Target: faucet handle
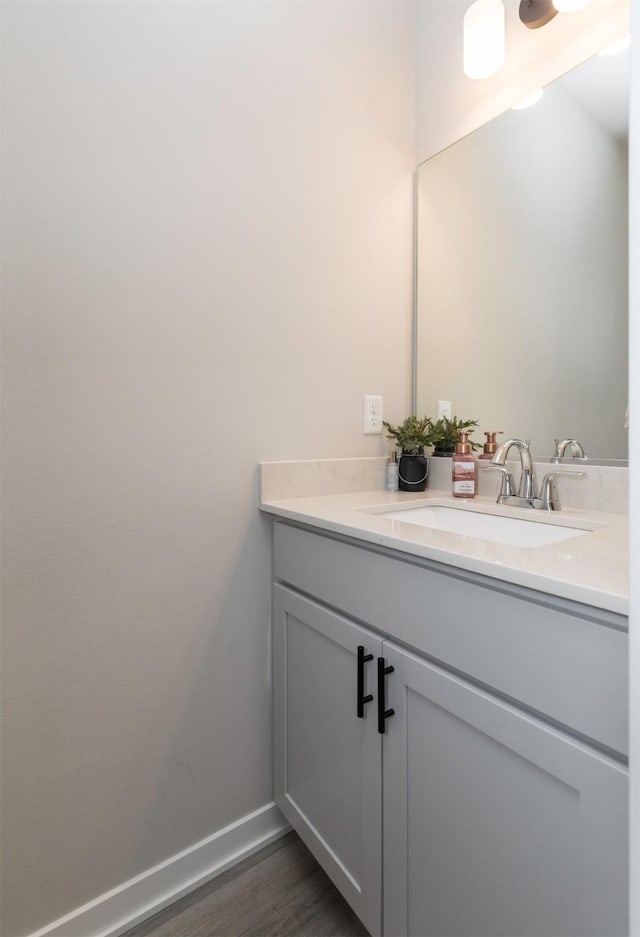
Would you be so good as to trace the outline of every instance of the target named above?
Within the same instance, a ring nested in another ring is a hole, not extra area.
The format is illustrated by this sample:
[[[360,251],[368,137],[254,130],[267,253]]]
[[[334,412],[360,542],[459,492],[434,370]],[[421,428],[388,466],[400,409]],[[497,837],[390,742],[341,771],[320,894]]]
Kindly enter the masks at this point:
[[[478,464],[484,468],[497,470],[502,473],[501,489],[500,490],[499,497],[509,497],[515,495],[515,488],[513,475],[509,469],[502,465],[491,462],[483,462],[479,461]]]
[[[586,476],[586,472],[574,471],[571,470],[567,471],[553,471],[546,474],[543,478],[540,489],[539,500],[545,502],[545,507],[549,510],[560,510],[560,505],[556,485],[556,480],[561,477],[565,477],[569,476],[578,478]]]

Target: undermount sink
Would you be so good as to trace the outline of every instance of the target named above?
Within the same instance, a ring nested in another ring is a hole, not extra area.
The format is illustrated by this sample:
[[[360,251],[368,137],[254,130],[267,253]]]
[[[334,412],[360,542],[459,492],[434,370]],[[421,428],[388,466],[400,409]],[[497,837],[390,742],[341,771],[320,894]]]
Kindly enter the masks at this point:
[[[465,507],[452,507],[431,504],[425,506],[374,512],[389,519],[405,523],[487,540],[501,544],[519,547],[530,547],[541,546],[576,537],[590,532],[590,528],[575,527],[556,524],[533,517],[529,520],[476,511]]]

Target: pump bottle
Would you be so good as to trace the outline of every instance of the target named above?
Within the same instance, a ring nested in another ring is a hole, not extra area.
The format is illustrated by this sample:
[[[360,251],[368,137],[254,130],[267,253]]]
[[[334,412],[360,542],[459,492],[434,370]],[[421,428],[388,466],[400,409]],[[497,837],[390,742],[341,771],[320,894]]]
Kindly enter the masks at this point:
[[[468,440],[468,432],[460,429],[459,437],[452,463],[452,492],[454,497],[463,498],[475,498],[477,487],[477,466],[476,459],[472,452],[471,445]]]
[[[502,434],[503,431],[485,431],[486,440],[484,444],[483,452],[478,458],[485,460],[491,460],[496,452],[497,450],[497,444],[496,437],[498,434]]]
[[[389,454],[389,459],[387,464],[386,485],[386,490],[392,492],[399,491],[399,485],[397,455],[396,451],[391,451]]]

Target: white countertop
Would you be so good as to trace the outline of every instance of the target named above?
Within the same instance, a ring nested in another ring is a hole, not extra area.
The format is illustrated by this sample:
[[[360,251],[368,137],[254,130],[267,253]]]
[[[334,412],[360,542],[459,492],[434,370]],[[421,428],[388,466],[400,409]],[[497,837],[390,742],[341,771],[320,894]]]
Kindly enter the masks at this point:
[[[479,497],[463,502],[446,491],[429,489],[423,493],[391,493],[377,490],[343,494],[264,501],[259,505],[262,511],[326,531],[331,531],[504,581],[622,614],[628,615],[628,520],[626,515],[592,511],[565,510],[550,514],[533,510],[498,506],[493,498]],[[422,506],[433,503],[500,513],[506,516],[565,526],[595,527],[584,534],[544,546],[516,547],[408,523],[366,511],[397,507]]]

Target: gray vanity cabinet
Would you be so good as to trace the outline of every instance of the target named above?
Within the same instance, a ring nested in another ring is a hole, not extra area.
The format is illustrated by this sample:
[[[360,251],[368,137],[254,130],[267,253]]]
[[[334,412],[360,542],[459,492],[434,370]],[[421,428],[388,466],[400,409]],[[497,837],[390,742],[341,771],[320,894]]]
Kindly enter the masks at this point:
[[[386,663],[394,668],[387,685],[387,704],[395,710],[383,742],[384,934],[411,937],[517,937],[621,937],[627,932],[626,899],[627,772],[623,767],[512,706],[386,641],[383,650]]]
[[[276,803],[373,936],[381,929],[381,754],[373,701],[364,704],[362,718],[357,717],[357,650],[359,646],[374,657],[363,664],[363,696],[373,695],[376,658],[380,655],[382,642],[379,636],[277,584],[273,592],[274,720],[274,783]]]
[[[373,935],[409,937],[623,937],[628,931],[626,712],[627,644],[626,621],[619,616],[411,557],[278,522],[274,525],[273,586],[275,799],[277,803]],[[374,697],[357,718],[357,647],[370,654],[363,693]],[[389,668],[383,700],[376,682],[378,658]],[[378,730],[378,701],[392,712],[382,734]]]

